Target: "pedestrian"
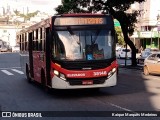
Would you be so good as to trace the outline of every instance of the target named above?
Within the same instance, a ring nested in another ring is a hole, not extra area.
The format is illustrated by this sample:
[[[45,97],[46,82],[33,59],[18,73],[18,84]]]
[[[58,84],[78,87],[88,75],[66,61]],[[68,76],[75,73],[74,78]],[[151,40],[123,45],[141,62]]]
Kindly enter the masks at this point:
[[[142,53],[143,49],[142,45],[139,50],[140,53]]]

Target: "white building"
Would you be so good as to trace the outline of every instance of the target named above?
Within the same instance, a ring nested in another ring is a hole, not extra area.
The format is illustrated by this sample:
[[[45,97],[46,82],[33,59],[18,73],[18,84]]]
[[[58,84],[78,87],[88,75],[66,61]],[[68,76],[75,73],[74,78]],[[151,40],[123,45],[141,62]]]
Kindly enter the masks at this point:
[[[160,5],[160,0],[145,0],[147,1],[141,4],[140,5],[141,15],[139,19],[140,32],[139,36],[141,40],[140,41],[140,42],[144,49],[145,48],[156,48],[160,49],[160,47],[159,43],[160,43],[159,37],[160,37],[158,29],[159,24],[158,20],[158,16],[160,16],[160,10],[159,3]]]
[[[0,39],[5,42],[8,43],[6,44],[12,46],[16,45],[16,32],[17,30],[15,26],[2,26],[1,24],[0,29]]]
[[[17,32],[23,28],[23,27],[27,27],[30,25],[26,23],[27,24],[23,23],[25,24],[21,24],[20,26],[12,25],[8,25],[4,24],[3,26],[1,23],[0,28],[0,40],[1,40],[7,43],[7,45],[11,46],[15,46],[17,44],[16,41],[16,32]]]
[[[158,22],[158,14],[160,18],[160,7],[157,5],[160,5],[160,0],[146,0],[146,1],[138,5],[139,4],[134,4],[131,9],[134,11],[135,10],[140,10],[140,16],[138,18],[137,28],[136,28],[133,36],[131,36],[132,39],[137,48],[140,48],[142,46],[144,48],[155,48],[160,49],[160,39],[159,41],[160,35],[158,30],[158,26],[160,26],[160,22]]]

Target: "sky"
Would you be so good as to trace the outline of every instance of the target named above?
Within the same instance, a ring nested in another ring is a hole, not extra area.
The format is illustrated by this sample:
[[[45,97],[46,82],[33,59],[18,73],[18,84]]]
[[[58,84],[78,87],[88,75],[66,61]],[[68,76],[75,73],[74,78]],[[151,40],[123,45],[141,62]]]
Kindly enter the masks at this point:
[[[28,7],[31,13],[32,12],[38,10],[40,10],[42,12],[51,13],[55,13],[55,12],[54,8],[61,4],[61,0],[3,0],[3,2],[1,2],[0,6],[7,6],[7,3],[11,8],[17,9],[22,11]]]

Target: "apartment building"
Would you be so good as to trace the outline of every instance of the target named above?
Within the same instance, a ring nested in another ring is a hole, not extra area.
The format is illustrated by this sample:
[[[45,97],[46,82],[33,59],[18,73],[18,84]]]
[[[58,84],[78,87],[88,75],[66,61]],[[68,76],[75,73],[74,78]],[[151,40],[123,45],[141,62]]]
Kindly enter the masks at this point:
[[[160,50],[160,5],[160,0],[146,0],[145,2],[138,5],[139,8],[138,8],[141,12],[140,16],[138,18],[139,23],[138,21],[137,27],[133,36],[132,35],[132,40],[135,39],[138,46],[138,49],[141,45],[145,50],[145,48],[149,48],[158,49]]]

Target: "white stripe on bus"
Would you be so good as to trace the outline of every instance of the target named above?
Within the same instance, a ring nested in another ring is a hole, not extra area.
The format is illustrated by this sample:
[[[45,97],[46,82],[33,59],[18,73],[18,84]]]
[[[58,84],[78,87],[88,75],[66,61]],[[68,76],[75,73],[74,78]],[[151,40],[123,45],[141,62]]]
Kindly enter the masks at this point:
[[[11,69],[11,70],[20,74],[25,74],[23,72],[15,69]]]
[[[8,75],[14,75],[12,73],[6,70],[1,70],[2,72]]]

